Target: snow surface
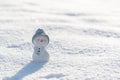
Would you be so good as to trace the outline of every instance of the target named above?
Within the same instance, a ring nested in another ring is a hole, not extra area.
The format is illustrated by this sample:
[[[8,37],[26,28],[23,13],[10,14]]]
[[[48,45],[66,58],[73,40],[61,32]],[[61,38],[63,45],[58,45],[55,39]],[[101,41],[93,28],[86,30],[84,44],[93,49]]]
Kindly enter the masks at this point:
[[[120,80],[120,21],[120,0],[0,0],[0,80]],[[33,48],[33,44],[31,43],[31,39],[34,33],[38,28],[43,28],[50,38],[50,42],[48,46],[47,45],[47,50],[50,54],[50,58],[49,62],[45,63],[36,63],[32,61]]]

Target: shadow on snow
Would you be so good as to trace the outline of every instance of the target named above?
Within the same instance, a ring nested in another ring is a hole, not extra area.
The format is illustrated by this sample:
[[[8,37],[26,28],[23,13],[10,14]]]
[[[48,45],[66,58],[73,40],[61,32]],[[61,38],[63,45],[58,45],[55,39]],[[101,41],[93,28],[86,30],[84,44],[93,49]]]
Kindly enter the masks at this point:
[[[33,61],[29,63],[18,72],[13,76],[12,77],[3,79],[4,80],[21,80],[25,77],[43,68],[46,63],[41,63],[33,62]]]

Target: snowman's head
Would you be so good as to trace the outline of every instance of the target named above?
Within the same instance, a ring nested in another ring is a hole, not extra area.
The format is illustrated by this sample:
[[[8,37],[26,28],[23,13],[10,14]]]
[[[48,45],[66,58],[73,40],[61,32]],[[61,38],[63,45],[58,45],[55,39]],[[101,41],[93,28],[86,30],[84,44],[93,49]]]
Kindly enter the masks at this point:
[[[35,35],[33,37],[32,41],[35,46],[42,47],[46,47],[48,45],[49,41],[49,37],[45,34],[43,30],[39,29],[40,30],[37,30]]]

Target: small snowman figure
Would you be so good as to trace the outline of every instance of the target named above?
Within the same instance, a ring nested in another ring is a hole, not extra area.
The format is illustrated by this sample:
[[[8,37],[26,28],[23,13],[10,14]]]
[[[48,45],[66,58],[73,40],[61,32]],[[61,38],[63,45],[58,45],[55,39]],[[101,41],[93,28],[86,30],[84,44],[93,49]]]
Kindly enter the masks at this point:
[[[46,35],[43,29],[38,29],[32,38],[32,42],[34,45],[34,52],[32,58],[33,56],[33,61],[37,62],[41,62],[41,63],[43,62],[47,62],[49,59],[49,55],[47,51],[46,52],[45,48],[48,44],[49,43],[49,39],[48,35]]]

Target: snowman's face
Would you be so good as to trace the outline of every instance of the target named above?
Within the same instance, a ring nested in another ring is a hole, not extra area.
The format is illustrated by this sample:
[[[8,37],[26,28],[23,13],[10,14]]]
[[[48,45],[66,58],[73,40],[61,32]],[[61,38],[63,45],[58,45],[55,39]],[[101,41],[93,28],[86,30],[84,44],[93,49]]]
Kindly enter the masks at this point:
[[[39,46],[44,46],[44,47],[48,45],[49,41],[48,36],[44,35],[39,35],[41,36],[37,36],[36,39],[35,37],[33,41],[34,45]]]

